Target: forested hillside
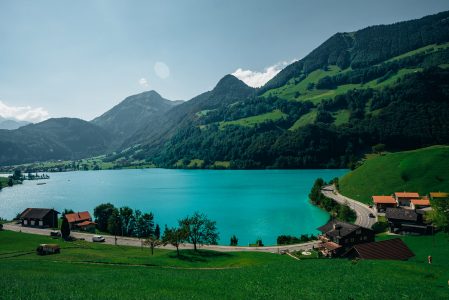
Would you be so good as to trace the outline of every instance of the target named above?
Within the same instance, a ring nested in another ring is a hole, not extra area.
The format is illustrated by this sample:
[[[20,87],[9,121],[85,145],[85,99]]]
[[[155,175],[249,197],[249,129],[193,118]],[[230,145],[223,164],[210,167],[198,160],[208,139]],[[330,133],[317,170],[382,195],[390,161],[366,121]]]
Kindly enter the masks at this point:
[[[376,144],[384,144],[389,151],[411,149],[437,144],[447,144],[449,140],[449,97],[448,93],[449,39],[449,13],[446,12],[416,20],[389,25],[374,26],[352,33],[338,33],[303,59],[288,66],[262,88],[245,96],[243,92],[229,101],[220,101],[231,89],[222,89],[221,98],[209,92],[185,103],[168,112],[166,118],[167,130],[156,138],[148,136],[139,140],[142,146],[118,155],[136,159],[145,159],[160,166],[169,167],[252,168],[282,168],[351,167]]]

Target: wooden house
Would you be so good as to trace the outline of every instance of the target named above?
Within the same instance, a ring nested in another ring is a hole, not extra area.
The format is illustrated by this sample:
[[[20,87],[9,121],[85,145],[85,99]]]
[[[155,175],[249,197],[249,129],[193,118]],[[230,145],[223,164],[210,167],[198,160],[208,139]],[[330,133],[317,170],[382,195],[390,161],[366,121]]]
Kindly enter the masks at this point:
[[[58,227],[58,214],[60,213],[53,209],[43,208],[26,208],[20,215],[20,219],[22,226],[26,226],[46,228],[51,227],[49,228],[54,228]]]
[[[412,198],[410,207],[415,210],[417,209],[421,209],[425,208],[430,207],[430,201],[428,197],[423,197],[420,199],[413,199]]]
[[[321,251],[325,256],[336,257],[349,250],[354,245],[362,243],[373,242],[375,234],[373,230],[352,224],[336,220],[331,220],[331,221],[317,229],[323,233],[319,237],[322,242]]]
[[[376,212],[381,213],[385,212],[386,208],[391,207],[396,207],[397,205],[396,199],[392,196],[372,196],[372,198]]]
[[[370,259],[393,260],[407,260],[410,258],[415,256],[414,254],[403,241],[399,238],[394,238],[394,239],[355,245],[347,252],[342,256],[349,258]]]
[[[415,210],[400,208],[387,208],[385,215],[388,221],[390,232],[394,233],[405,234],[430,234],[432,231],[432,226],[424,223],[424,211],[420,210]]]
[[[396,201],[398,205],[399,206],[411,207],[411,200],[418,199],[420,199],[420,195],[418,193],[414,192],[395,192],[394,195]]]
[[[65,216],[69,224],[71,230],[79,230],[90,231],[94,231],[96,223],[92,222],[92,218],[89,212],[87,211],[82,211],[84,212],[79,212],[67,214]]]

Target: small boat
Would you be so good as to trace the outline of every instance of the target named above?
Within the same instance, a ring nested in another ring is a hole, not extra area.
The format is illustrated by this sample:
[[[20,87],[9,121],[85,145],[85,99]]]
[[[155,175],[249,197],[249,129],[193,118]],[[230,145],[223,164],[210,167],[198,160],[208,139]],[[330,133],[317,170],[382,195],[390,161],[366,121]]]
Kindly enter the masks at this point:
[[[37,183],[37,185],[43,185],[47,183],[44,182],[40,182],[42,183]]]

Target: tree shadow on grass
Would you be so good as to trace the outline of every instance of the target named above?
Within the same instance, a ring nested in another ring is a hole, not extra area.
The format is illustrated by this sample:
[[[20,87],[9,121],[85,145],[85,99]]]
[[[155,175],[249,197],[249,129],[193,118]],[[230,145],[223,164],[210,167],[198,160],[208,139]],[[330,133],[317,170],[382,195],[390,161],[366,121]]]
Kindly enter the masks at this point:
[[[171,258],[178,259],[185,261],[192,262],[207,262],[212,260],[216,258],[228,258],[234,256],[228,253],[212,251],[202,250],[196,250],[198,251],[190,250],[180,250],[179,253],[179,257],[176,252],[169,254],[170,259]]]

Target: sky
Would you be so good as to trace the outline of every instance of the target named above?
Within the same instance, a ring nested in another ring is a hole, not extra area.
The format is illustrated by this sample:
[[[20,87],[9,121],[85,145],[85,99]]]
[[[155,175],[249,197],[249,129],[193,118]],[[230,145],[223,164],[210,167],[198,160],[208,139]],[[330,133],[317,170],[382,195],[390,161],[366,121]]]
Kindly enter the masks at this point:
[[[354,31],[371,25],[392,23],[417,18],[449,9],[449,0],[383,0],[371,1],[349,0],[333,1],[315,0],[311,1],[213,0],[146,1],[84,0],[71,1],[61,0],[48,1],[0,0],[0,116],[36,122],[52,117],[75,117],[90,120],[102,114],[128,96],[148,90],[155,90],[169,100],[187,100],[212,88],[225,74],[233,74],[253,86],[261,86],[289,63],[302,58],[336,32]]]

